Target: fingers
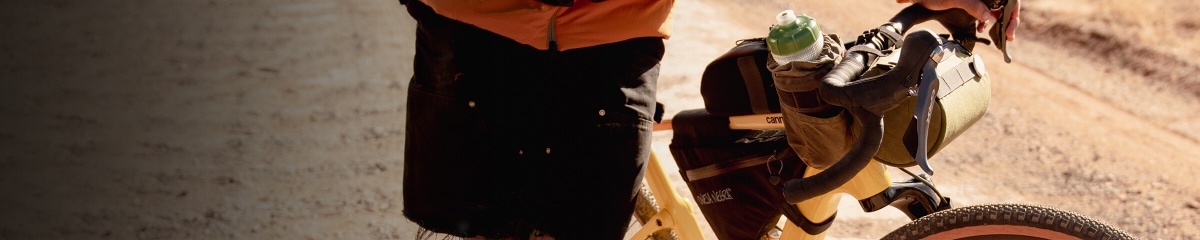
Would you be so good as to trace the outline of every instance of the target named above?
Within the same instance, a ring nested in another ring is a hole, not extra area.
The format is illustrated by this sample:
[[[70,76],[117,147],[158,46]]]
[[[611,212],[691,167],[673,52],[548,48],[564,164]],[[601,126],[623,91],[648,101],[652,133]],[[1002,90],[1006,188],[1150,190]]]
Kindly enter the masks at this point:
[[[977,19],[985,23],[991,22],[995,20],[991,10],[981,1],[977,0],[960,0],[958,7],[965,10]]]
[[[986,23],[995,20],[995,18],[990,10],[982,1],[976,0],[897,0],[898,3],[910,3],[919,4],[931,10],[938,11],[954,8],[959,8],[964,10],[977,19]]]
[[[977,26],[977,32],[984,32],[989,24],[993,22],[997,19],[999,13],[991,11],[982,1],[976,0],[896,0],[897,3],[909,3],[920,4],[932,10],[938,11],[953,8],[959,8],[964,10],[980,21]],[[1015,34],[1020,24],[1019,12],[1020,8],[1020,0],[1010,0],[1016,2],[1010,16],[999,16],[1000,18],[1007,17],[1011,20],[1005,31],[1006,38],[1009,42],[1015,40]]]
[[[1012,18],[1010,23],[1006,30],[1006,34],[1008,42],[1009,41],[1014,41],[1016,38],[1016,30],[1017,30],[1020,23],[1020,18],[1016,17]]]
[[[1010,18],[1010,22],[1006,30],[1006,37],[1008,41],[1014,41],[1016,32],[1021,21],[1020,22],[1019,12],[1021,8],[1020,5],[1021,5],[1020,0],[1010,0],[1013,1],[1018,1],[1014,5],[1015,9],[1012,10],[1011,14]]]
[[[996,19],[993,13],[982,1],[976,0],[959,0],[956,2],[950,4],[956,5],[952,7],[961,8],[980,21],[977,24],[977,32],[984,32],[987,26]]]

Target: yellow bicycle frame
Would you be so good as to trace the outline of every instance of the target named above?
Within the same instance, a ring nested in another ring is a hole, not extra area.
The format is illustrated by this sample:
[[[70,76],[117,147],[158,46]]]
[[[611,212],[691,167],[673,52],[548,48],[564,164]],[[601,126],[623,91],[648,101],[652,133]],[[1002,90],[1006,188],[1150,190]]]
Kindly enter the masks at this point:
[[[655,196],[655,200],[659,208],[659,212],[647,221],[645,225],[630,239],[646,239],[653,233],[662,229],[673,229],[680,239],[704,239],[699,224],[699,220],[693,213],[691,204],[687,202],[677,193],[658,157],[652,152],[648,161],[644,180]]]
[[[660,209],[631,239],[646,239],[653,233],[663,229],[673,229],[681,240],[698,240],[705,239],[699,226],[699,221],[693,212],[691,204],[676,192],[669,175],[662,166],[661,160],[652,152],[649,159],[644,180],[651,190]],[[833,191],[799,203],[795,205],[808,221],[816,223],[823,223],[835,214],[843,193],[861,200],[868,198],[886,190],[893,183],[885,166],[877,161],[873,161],[848,182]],[[784,125],[779,121],[770,121],[783,117],[780,113],[730,117],[730,129],[781,129]],[[781,239],[789,240],[812,239],[824,239],[825,232],[812,236],[793,224],[785,224]],[[809,167],[805,173],[805,178],[817,174],[822,170]],[[669,121],[655,127],[656,130],[669,129]]]

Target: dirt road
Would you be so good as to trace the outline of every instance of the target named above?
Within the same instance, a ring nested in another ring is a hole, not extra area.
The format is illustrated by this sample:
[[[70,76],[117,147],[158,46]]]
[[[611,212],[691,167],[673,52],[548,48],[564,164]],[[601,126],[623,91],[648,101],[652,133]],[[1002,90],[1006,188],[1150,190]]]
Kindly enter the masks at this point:
[[[0,42],[0,211],[0,239],[82,238],[411,239],[416,229],[401,216],[401,180],[405,102],[415,24],[399,4],[391,1],[315,1],[311,0],[142,2],[143,1],[29,1],[2,3],[0,28],[7,32]],[[1192,58],[1200,48],[1189,44],[1200,29],[1199,2],[1159,0],[1143,1],[1025,0],[1024,24],[1013,52],[1014,64],[1004,64],[997,50],[985,45],[979,51],[993,76],[993,101],[985,118],[935,158],[935,181],[959,204],[1019,202],[1052,206],[1090,215],[1148,239],[1200,239],[1200,187],[1189,172],[1200,168],[1200,63]],[[789,9],[816,17],[826,32],[852,36],[877,25],[903,6],[887,0],[820,1],[757,0],[753,1],[685,0],[677,2],[675,37],[668,41],[659,88],[669,114],[702,106],[698,90],[702,68],[739,39],[764,35],[778,10]],[[845,203],[830,236],[840,239],[874,239],[906,221],[896,212],[866,214]],[[670,133],[657,133],[655,147],[664,153]]]

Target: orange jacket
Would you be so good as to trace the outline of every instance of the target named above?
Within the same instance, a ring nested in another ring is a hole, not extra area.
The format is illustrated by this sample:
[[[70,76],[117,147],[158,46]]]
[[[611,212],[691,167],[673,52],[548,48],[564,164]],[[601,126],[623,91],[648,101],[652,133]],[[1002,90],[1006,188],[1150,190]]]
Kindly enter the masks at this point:
[[[579,0],[571,7],[554,7],[544,11],[535,10],[501,13],[481,13],[464,9],[464,7],[427,0],[422,0],[440,15],[473,25],[538,49],[545,50],[550,49],[550,43],[553,39],[559,51],[593,46],[642,37],[657,37],[668,38],[670,34],[670,15],[675,0],[609,0],[601,2],[593,2],[586,0]]]

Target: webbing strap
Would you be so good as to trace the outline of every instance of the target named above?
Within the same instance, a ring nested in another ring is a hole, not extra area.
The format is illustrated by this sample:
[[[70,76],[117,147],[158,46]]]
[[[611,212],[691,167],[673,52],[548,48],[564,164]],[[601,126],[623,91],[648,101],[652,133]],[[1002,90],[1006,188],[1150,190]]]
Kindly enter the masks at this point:
[[[940,81],[939,88],[937,92],[937,98],[942,98],[948,95],[978,75],[971,66],[974,62],[974,58],[966,58],[966,59],[947,71],[941,72],[938,76]],[[950,55],[954,53],[946,53]]]
[[[760,67],[753,56],[745,56],[737,59],[738,68],[744,80],[752,111],[756,114],[764,114],[771,113],[766,95],[762,77],[759,71]]]
[[[688,181],[695,181],[728,173],[744,168],[765,164],[771,160],[774,155],[767,155],[763,156],[759,156],[749,157],[729,162],[711,164],[698,168],[684,171]]]
[[[865,45],[856,45],[847,50],[847,52],[860,52],[867,53],[871,54],[875,56],[882,56],[887,55],[887,54],[880,50],[876,49],[876,48]]]

